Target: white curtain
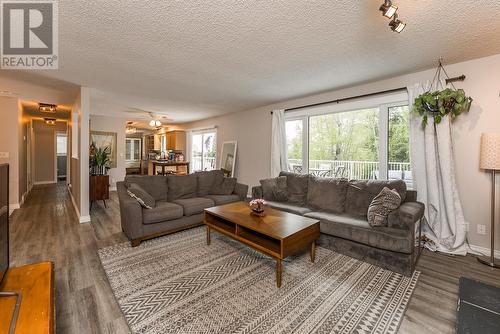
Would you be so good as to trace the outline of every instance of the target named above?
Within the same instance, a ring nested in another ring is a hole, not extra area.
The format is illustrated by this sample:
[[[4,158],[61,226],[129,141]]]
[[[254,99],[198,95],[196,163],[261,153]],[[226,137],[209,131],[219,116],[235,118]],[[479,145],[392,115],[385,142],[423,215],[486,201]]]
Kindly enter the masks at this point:
[[[285,118],[285,110],[273,110],[272,117],[272,127],[271,150],[271,177],[277,177],[281,171],[287,171],[287,146],[286,141]]]
[[[429,248],[447,253],[465,255],[468,249],[466,242],[465,220],[457,187],[453,152],[452,129],[449,117],[445,117],[440,124],[434,124],[434,120],[430,117],[426,127],[422,127],[422,118],[411,112],[410,127],[411,161],[414,181],[417,192],[418,200],[425,204],[425,217],[428,223],[424,231],[425,235],[435,243]],[[431,88],[428,81],[426,84],[416,84],[408,88],[409,105],[411,109],[415,98]],[[439,83],[439,87],[432,87],[433,90],[440,89],[446,85]]]

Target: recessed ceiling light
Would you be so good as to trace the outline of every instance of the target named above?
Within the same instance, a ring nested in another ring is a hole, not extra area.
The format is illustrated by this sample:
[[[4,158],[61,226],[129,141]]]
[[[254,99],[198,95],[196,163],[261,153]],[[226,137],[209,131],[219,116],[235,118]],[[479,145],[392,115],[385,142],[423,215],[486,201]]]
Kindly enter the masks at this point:
[[[379,10],[383,12],[383,16],[387,17],[388,18],[392,18],[396,12],[398,8],[398,6],[391,4],[393,3],[389,0],[387,0],[380,6]]]

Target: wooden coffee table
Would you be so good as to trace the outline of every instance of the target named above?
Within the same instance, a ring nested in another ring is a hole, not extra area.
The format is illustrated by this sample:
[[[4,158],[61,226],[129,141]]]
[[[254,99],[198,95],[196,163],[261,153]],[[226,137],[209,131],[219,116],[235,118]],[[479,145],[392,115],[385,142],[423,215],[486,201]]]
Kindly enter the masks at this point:
[[[313,219],[266,207],[266,215],[262,217],[252,216],[247,202],[237,202],[220,206],[204,209],[204,223],[207,229],[207,244],[210,245],[210,233],[212,229],[244,244],[276,260],[276,282],[278,289],[281,285],[282,267],[282,260],[310,246],[310,254],[311,262],[315,261],[315,241],[320,235],[320,225],[318,220]]]

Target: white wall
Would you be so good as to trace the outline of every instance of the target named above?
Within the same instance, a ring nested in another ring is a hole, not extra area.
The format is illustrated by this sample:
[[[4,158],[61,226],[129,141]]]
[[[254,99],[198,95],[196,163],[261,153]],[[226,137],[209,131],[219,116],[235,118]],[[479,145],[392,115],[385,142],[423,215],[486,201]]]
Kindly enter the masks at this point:
[[[463,82],[456,83],[457,88],[462,88],[475,100],[468,115],[462,115],[453,123],[453,134],[458,184],[466,219],[470,223],[469,242],[474,245],[489,248],[490,196],[490,174],[479,169],[479,153],[480,135],[484,132],[500,132],[500,54],[493,56],[455,64],[445,67],[451,76],[465,74],[468,78]],[[260,179],[270,177],[270,154],[271,120],[270,110],[274,109],[294,107],[368,93],[408,86],[418,82],[432,80],[435,69],[404,75],[371,83],[284,102],[256,109],[226,115],[201,121],[185,124],[185,129],[206,127],[216,125],[218,129],[218,153],[224,140],[238,140],[238,152],[236,174],[240,181],[252,186],[258,184]],[[476,230],[479,223],[487,226],[487,235],[479,235]],[[496,233],[496,249],[500,250],[500,233]],[[495,231],[500,231],[500,223],[498,218]],[[497,188],[500,184],[498,179]]]
[[[22,116],[22,107],[20,101],[17,97],[8,97],[0,96],[0,112],[1,120],[0,143],[0,152],[8,153],[8,158],[0,158],[0,163],[9,163],[9,196],[10,212],[19,207],[20,203],[19,184],[19,160],[20,142],[19,137],[21,136],[20,127]]]
[[[125,160],[125,149],[126,133],[125,135],[126,119],[124,118],[109,117],[103,116],[91,115],[90,120],[91,131],[96,131],[113,132],[117,133],[117,167],[111,169],[109,173],[110,177],[111,189],[116,189],[116,182],[123,181],[125,176],[126,171]]]

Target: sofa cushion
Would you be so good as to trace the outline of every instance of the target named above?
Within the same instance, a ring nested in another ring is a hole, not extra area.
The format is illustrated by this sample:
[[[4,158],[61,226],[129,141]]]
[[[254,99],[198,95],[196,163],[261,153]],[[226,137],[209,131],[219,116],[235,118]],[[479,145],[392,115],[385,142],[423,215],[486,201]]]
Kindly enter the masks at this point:
[[[179,205],[165,201],[158,201],[153,209],[147,210],[149,209],[143,209],[143,224],[153,224],[171,220],[178,219],[183,217],[183,207]]]
[[[146,191],[139,185],[135,183],[133,183],[128,187],[127,192],[130,196],[138,201],[138,202],[143,208],[150,209],[154,208],[156,206],[156,202],[154,198]]]
[[[223,175],[223,171],[219,170],[214,170],[210,171],[206,171],[196,172],[195,175],[197,176],[198,180],[198,196],[203,196],[208,195],[213,186],[214,186],[216,179],[219,180],[223,179],[224,173]]]
[[[197,196],[197,177],[194,173],[189,175],[177,176],[167,176],[168,182],[168,201],[172,202],[178,199],[183,199],[195,197]]]
[[[181,199],[175,200],[174,203],[182,206],[184,210],[184,216],[190,216],[196,214],[202,213],[205,209],[214,206],[214,200],[208,198],[194,197],[195,198]]]
[[[307,205],[316,210],[338,213],[342,213],[344,212],[348,183],[349,182],[345,179],[320,178],[311,176],[309,180],[307,196]]]
[[[167,200],[168,190],[167,177],[158,175],[151,176],[143,175],[130,175],[125,177],[125,184],[127,188],[133,183],[137,184],[150,194],[156,201]]]
[[[413,240],[411,231],[385,227],[380,227],[374,228],[370,226],[366,220],[355,215],[343,214],[338,214],[322,212],[309,212],[303,216],[320,220],[320,230],[322,233],[353,241],[373,247],[407,254],[411,254],[414,246],[414,240]]]
[[[231,195],[234,191],[237,182],[237,178],[227,178],[225,176],[220,184],[218,181],[218,176],[214,185],[209,192],[210,195]]]
[[[401,198],[399,194],[394,190],[384,187],[380,193],[375,197],[369,206],[367,216],[369,225],[373,227],[385,226],[389,225],[387,219],[390,213],[395,210],[400,206],[401,202]]]
[[[312,211],[308,208],[299,206],[291,204],[286,202],[282,202],[266,201],[266,205],[276,209],[292,213],[294,214],[303,215]]]
[[[366,217],[369,206],[375,197],[381,192],[384,187],[391,189],[395,189],[401,197],[402,202],[404,202],[406,197],[406,184],[401,180],[357,180],[359,181],[351,180],[349,184],[347,191],[345,209],[345,213],[347,213]]]
[[[307,196],[308,188],[308,184],[309,176],[304,174],[299,174],[288,172],[280,172],[280,176],[287,176],[287,184],[288,202],[299,205],[304,206],[306,205]]]
[[[236,202],[241,201],[240,197],[238,195],[233,194],[229,195],[209,195],[203,196],[210,199],[214,201],[215,203],[215,205],[221,205]]]
[[[265,200],[272,201],[285,202],[288,200],[287,185],[287,176],[281,176],[279,177],[260,180],[261,188],[262,186],[263,197]]]

